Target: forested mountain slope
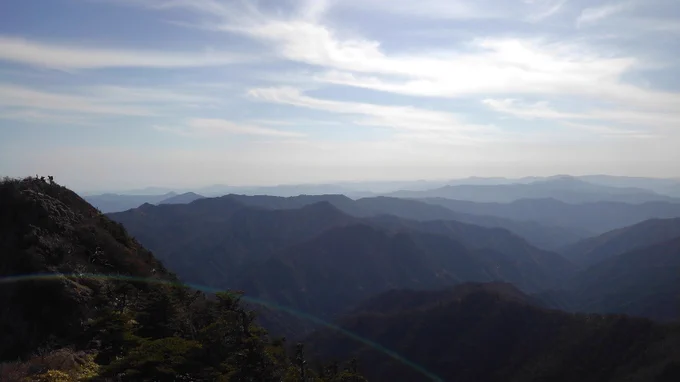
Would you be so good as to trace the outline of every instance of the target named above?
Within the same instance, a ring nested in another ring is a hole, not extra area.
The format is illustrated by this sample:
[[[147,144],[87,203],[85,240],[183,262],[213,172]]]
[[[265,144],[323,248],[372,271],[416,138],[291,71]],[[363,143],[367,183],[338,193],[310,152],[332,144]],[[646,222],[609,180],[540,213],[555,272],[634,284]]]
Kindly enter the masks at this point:
[[[559,282],[572,274],[576,268],[559,255],[533,247],[521,238],[502,228],[488,228],[451,221],[429,221],[421,222],[384,215],[362,219],[344,214],[327,200],[312,204],[300,203],[302,207],[289,209],[269,209],[243,205],[240,198],[226,197],[202,199],[186,205],[145,205],[137,209],[109,215],[124,224],[135,237],[152,250],[170,268],[176,270],[183,281],[221,288],[237,288],[256,298],[288,307],[301,313],[331,319],[371,295],[395,288],[436,288],[468,281],[509,281],[531,292],[560,287]],[[266,314],[261,319],[270,329],[291,328],[309,329],[308,323],[295,323],[287,318],[276,319]],[[304,199],[253,197],[264,205],[280,207],[282,203]]]
[[[374,298],[338,322],[342,328],[355,334],[361,341],[346,337],[333,330],[321,330],[308,339],[315,354],[327,357],[342,357],[355,356],[369,379],[389,381],[426,381],[493,382],[522,381],[645,382],[649,381],[670,382],[680,379],[680,329],[676,326],[665,326],[642,319],[623,316],[575,315],[542,308],[509,284],[460,285],[449,291],[391,291]]]
[[[356,217],[369,217],[383,215],[391,215],[405,219],[422,221],[439,220],[453,220],[485,227],[493,227],[504,228],[524,238],[532,244],[544,249],[554,250],[588,237],[592,236],[592,232],[578,228],[566,228],[551,224],[541,224],[530,221],[514,220],[502,218],[496,216],[478,215],[461,212],[455,212],[447,208],[414,200],[380,196],[364,198],[353,200],[343,195],[303,195],[292,197],[279,197],[263,195],[256,196],[238,195],[228,195],[228,197],[247,205],[262,207],[270,209],[292,209],[323,201],[328,201],[343,212]]]
[[[561,251],[564,256],[576,264],[583,266],[589,266],[630,251],[666,241],[680,236],[680,217],[671,219],[651,219],[634,225],[611,231],[601,235],[574,243]]]
[[[180,379],[190,381],[267,381],[296,380],[300,370],[288,356],[283,342],[270,340],[264,330],[255,324],[255,315],[241,307],[239,293],[220,293],[208,300],[203,294],[178,285],[174,275],[170,273],[118,223],[112,221],[68,189],[43,179],[29,178],[22,180],[6,179],[0,183],[0,343],[0,381],[170,381]],[[315,381],[336,381],[353,375],[341,372]],[[312,370],[306,374],[316,378]]]
[[[564,307],[583,312],[614,312],[647,317],[664,321],[674,321],[680,319],[680,235],[676,238],[642,248],[635,249],[600,262],[577,274],[567,285],[567,291],[560,296],[567,299]]]

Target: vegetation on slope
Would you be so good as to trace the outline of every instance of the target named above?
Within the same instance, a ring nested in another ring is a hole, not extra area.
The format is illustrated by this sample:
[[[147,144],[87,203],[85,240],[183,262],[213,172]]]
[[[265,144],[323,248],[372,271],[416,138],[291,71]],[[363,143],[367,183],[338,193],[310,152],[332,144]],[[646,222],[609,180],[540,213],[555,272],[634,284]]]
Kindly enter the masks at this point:
[[[361,380],[350,364],[345,371],[338,367],[318,373],[306,366],[301,351],[288,357],[284,340],[271,340],[264,329],[255,324],[255,315],[242,306],[239,292],[219,293],[211,298],[182,286],[151,254],[128,235],[121,225],[110,220],[71,191],[49,180],[37,177],[19,180],[5,178],[0,185],[0,350],[0,381],[71,381],[82,380],[107,381],[299,381],[302,374],[315,381]]]
[[[624,381],[635,382],[668,382],[680,380],[680,327],[656,324],[648,320],[617,315],[578,315],[542,308],[509,284],[465,284],[448,291],[390,291],[371,300],[337,323],[376,345],[369,345],[339,335],[332,331],[320,331],[310,336],[309,343],[313,352],[326,358],[355,356],[369,379],[389,381],[428,381],[435,377],[442,381],[473,382],[575,381],[590,382]],[[393,350],[407,361],[397,360],[383,349]]]

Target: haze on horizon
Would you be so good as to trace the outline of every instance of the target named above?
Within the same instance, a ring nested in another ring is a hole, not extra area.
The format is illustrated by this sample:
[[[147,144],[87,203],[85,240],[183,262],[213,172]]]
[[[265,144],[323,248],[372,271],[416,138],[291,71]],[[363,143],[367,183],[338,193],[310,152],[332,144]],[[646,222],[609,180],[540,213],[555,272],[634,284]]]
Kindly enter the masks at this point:
[[[151,186],[194,187],[220,183],[234,185],[264,185],[369,180],[448,179],[475,176],[507,177],[600,174],[660,177],[680,177],[680,86],[678,52],[680,48],[680,4],[672,0],[591,1],[581,0],[430,0],[426,1],[346,0],[55,0],[48,2],[5,0],[0,6],[0,176],[51,175],[73,189],[130,189]]]

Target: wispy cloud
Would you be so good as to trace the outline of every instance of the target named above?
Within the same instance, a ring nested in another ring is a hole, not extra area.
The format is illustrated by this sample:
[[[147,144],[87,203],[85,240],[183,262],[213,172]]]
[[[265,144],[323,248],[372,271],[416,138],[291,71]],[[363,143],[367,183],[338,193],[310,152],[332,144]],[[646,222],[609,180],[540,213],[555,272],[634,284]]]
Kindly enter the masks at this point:
[[[244,123],[239,123],[222,119],[216,119],[196,118],[188,120],[184,126],[180,127],[165,126],[157,125],[153,127],[158,131],[172,133],[184,136],[199,137],[211,137],[222,134],[243,135],[268,137],[283,138],[298,138],[305,137],[305,134],[297,132],[267,128],[255,125]]]
[[[528,21],[537,22],[543,20],[555,15],[561,11],[568,0],[524,0],[524,3],[536,8],[529,15],[527,18]]]
[[[446,134],[461,139],[471,139],[475,135],[480,135],[496,131],[492,126],[484,126],[465,123],[457,116],[451,113],[417,108],[409,106],[392,106],[353,102],[346,102],[321,99],[307,96],[295,88],[284,87],[280,88],[263,88],[251,89],[248,93],[251,98],[268,102],[284,104],[342,114],[352,115],[359,117],[353,122],[359,125],[383,127],[409,131],[418,131],[422,132],[433,131]]]
[[[566,126],[601,134],[633,137],[656,137],[659,132],[668,131],[669,127],[680,122],[680,113],[661,113],[630,110],[626,111],[614,110],[593,109],[579,112],[562,112],[555,109],[552,105],[545,101],[530,103],[522,102],[515,99],[484,99],[483,104],[495,111],[528,120],[541,119],[556,121]],[[631,130],[630,125],[638,127]]]
[[[16,85],[6,84],[0,84],[0,106],[8,106],[29,108],[35,110],[50,110],[63,111],[92,114],[143,116],[153,115],[152,111],[142,107],[127,105],[119,105],[95,99],[86,95],[69,94],[49,92]]]
[[[110,102],[138,104],[165,104],[210,103],[217,101],[215,97],[203,94],[199,91],[186,89],[188,88],[176,89],[160,86],[154,88],[148,87],[135,87],[115,85],[99,85],[86,87],[80,90],[97,98],[104,99]]]
[[[576,21],[577,28],[589,24],[593,24],[614,15],[633,8],[636,4],[634,1],[628,0],[602,5],[603,6],[585,8],[580,14]]]
[[[159,116],[182,109],[198,107],[204,108],[218,105],[220,101],[214,97],[200,94],[194,91],[164,87],[152,88],[104,85],[67,87],[59,91],[41,89],[11,84],[0,83],[0,106],[7,109],[3,118],[33,122],[42,121],[46,123],[69,122],[81,124],[92,120],[92,116],[99,115],[111,115],[141,117]],[[54,115],[54,119],[50,120],[50,115]]]
[[[417,2],[413,1],[375,0],[347,0],[338,2],[336,6],[343,7],[350,7],[382,12],[388,12],[408,15],[412,17],[424,17],[440,19],[479,19],[502,18],[508,17],[507,9],[503,3],[496,2],[497,7],[484,7],[490,2],[487,0],[472,1],[452,0],[422,0]]]
[[[20,38],[0,36],[0,61],[12,62],[40,67],[59,69],[93,69],[131,67],[142,68],[171,68],[221,66],[244,61],[245,57],[237,54],[208,51],[198,52],[170,52],[96,47],[90,46],[77,46],[73,44],[67,44],[38,42]]]
[[[251,3],[235,2],[224,3],[211,0],[183,1],[157,2],[156,7],[181,7],[198,13],[204,17],[203,28],[244,35],[267,44],[280,59],[314,66],[319,70],[309,76],[319,83],[342,85],[421,97],[456,97],[480,95],[532,94],[585,96],[599,101],[623,103],[627,106],[641,102],[658,105],[675,105],[678,97],[625,83],[623,79],[626,74],[651,64],[646,59],[616,51],[590,46],[582,41],[552,40],[538,37],[534,38],[487,37],[472,40],[465,45],[448,48],[440,47],[431,51],[390,52],[383,49],[380,42],[324,24],[318,20],[301,16],[308,14],[309,3],[288,13],[268,14]],[[381,0],[367,0],[364,5],[393,12],[405,6],[416,14],[415,8],[438,10],[450,7],[464,14],[470,2],[453,2],[433,0],[422,4],[404,1],[386,3]],[[523,6],[522,11],[539,19],[551,16],[562,10],[566,3],[562,0],[511,1],[513,9]],[[633,3],[627,2],[601,8],[586,9],[582,15],[587,20],[606,16],[623,9]],[[355,1],[330,3],[338,7],[358,5]],[[513,16],[522,19],[523,15],[517,13]]]
[[[680,113],[678,84],[670,78],[677,65],[671,54],[679,9],[669,0],[634,0],[642,14],[631,13],[632,2],[570,0],[289,0],[92,0],[82,5],[112,26],[132,12],[143,12],[143,17],[130,17],[131,29],[150,32],[148,36],[99,30],[87,35],[92,23],[47,37],[42,28],[28,26],[15,36],[0,35],[0,68],[7,84],[0,83],[0,111],[5,126],[19,126],[8,120],[45,124],[85,123],[104,124],[121,115],[134,126],[156,128],[158,139],[123,147],[106,128],[97,130],[96,145],[111,145],[106,155],[75,134],[72,143],[82,148],[63,150],[70,160],[58,162],[54,151],[37,162],[33,155],[0,151],[2,157],[80,174],[97,167],[86,179],[98,184],[114,173],[118,182],[154,182],[166,179],[169,168],[194,182],[210,182],[216,172],[243,182],[285,182],[309,179],[449,176],[457,165],[471,175],[490,163],[506,176],[508,172],[629,171],[632,167],[656,174],[677,173]],[[232,65],[249,59],[238,52],[248,52],[259,59],[252,65]],[[77,22],[78,15],[62,14],[62,23]],[[217,44],[232,47],[218,52],[204,47]],[[88,40],[68,41],[79,30]],[[152,37],[171,31],[161,45]],[[118,45],[97,43],[102,34]],[[110,7],[123,5],[131,6],[106,15]],[[179,140],[182,150],[167,150]],[[14,143],[22,144],[23,134],[16,134]],[[128,68],[125,72],[97,69]],[[169,139],[171,133],[188,139]],[[123,170],[135,167],[135,175]]]
[[[16,108],[0,108],[0,119],[39,124],[48,124],[52,125],[57,124],[67,125],[88,126],[95,125],[95,121],[86,116],[55,113],[54,111],[50,112],[46,112],[32,109]]]

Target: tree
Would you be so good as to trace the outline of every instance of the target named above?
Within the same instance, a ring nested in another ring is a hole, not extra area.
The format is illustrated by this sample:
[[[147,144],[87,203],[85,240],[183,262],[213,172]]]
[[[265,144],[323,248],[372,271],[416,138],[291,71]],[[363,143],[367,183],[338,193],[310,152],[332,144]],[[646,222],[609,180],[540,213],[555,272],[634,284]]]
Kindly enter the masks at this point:
[[[190,375],[199,371],[202,365],[197,361],[201,345],[196,341],[187,340],[177,337],[168,337],[156,340],[144,341],[137,347],[133,349],[124,357],[113,362],[105,371],[105,375],[116,376],[124,381],[175,381],[177,376],[184,375]]]

